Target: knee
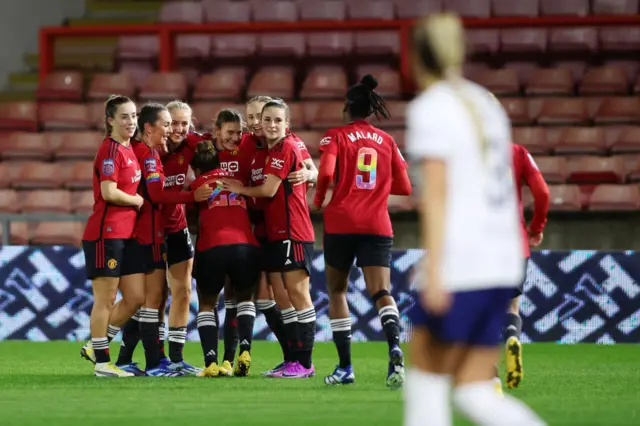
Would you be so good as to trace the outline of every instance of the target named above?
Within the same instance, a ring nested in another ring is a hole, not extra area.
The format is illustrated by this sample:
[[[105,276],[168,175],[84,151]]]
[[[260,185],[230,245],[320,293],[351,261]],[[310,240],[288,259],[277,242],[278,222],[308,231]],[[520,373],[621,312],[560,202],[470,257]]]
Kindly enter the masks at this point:
[[[136,289],[133,291],[128,291],[125,296],[123,293],[123,301],[127,304],[137,309],[144,305],[146,300],[145,293],[142,289]]]
[[[115,304],[116,300],[116,294],[115,292],[112,294],[98,294],[94,295],[94,301],[93,305],[94,309],[103,309],[108,310],[112,309]]]
[[[172,294],[172,304],[175,303],[182,305],[188,305],[190,302],[192,291],[190,283],[186,285],[182,285],[182,283],[179,285],[175,285],[172,289],[171,296]]]

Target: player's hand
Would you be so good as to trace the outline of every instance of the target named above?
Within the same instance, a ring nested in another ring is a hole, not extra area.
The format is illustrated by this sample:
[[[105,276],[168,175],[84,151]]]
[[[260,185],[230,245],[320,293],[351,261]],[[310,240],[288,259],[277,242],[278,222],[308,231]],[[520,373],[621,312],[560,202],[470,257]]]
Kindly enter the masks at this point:
[[[134,195],[135,201],[134,208],[135,206],[137,210],[140,210],[142,207],[144,203],[144,198],[139,195],[140,194],[136,194]]]
[[[543,239],[543,233],[537,234],[531,234],[530,232],[529,237],[529,245],[533,247],[537,247],[538,246],[542,243]]]
[[[223,189],[226,191],[240,194],[242,190],[243,186],[242,183],[236,180],[232,179],[221,179],[217,181],[221,184]]]
[[[304,168],[302,170],[296,171],[290,173],[287,178],[289,182],[293,184],[295,186],[305,183],[311,178],[309,169]]]
[[[451,307],[452,301],[452,296],[449,291],[445,288],[439,280],[435,279],[430,279],[426,288],[421,291],[421,302],[424,308],[430,313],[437,316],[441,316],[447,313]]]
[[[320,212],[322,208],[322,206],[317,205],[314,203],[309,207],[310,211],[310,212],[315,213]]]
[[[201,202],[207,200],[212,193],[213,193],[213,189],[207,184],[206,184],[197,188],[194,193],[194,201],[197,202]]]

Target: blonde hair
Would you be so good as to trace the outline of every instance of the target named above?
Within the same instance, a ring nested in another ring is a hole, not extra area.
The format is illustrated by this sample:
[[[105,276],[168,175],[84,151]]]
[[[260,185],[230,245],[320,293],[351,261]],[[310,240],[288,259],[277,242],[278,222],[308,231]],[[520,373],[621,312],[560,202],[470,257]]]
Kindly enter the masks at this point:
[[[416,54],[421,66],[429,73],[438,79],[447,81],[454,90],[459,99],[464,105],[475,128],[480,144],[480,149],[483,157],[485,156],[488,143],[486,139],[484,125],[477,106],[468,95],[462,83],[462,67],[465,61],[466,51],[466,42],[465,33],[462,22],[456,14],[450,13],[431,14],[417,23],[414,29],[414,35]]]
[[[194,120],[192,109],[189,104],[180,100],[174,100],[170,102],[165,106],[170,113],[175,110],[186,110],[190,112],[192,116],[189,128],[191,131],[195,131]]]

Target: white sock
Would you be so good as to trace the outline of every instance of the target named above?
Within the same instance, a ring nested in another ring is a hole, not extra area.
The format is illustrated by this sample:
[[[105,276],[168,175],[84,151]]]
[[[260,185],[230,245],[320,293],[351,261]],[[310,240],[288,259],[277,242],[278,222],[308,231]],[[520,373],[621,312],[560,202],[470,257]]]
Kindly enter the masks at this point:
[[[452,411],[449,399],[450,381],[449,376],[429,373],[412,368],[407,371],[404,389],[405,411],[404,426],[452,426]]]
[[[455,388],[453,399],[456,406],[463,415],[477,425],[482,426],[546,426],[545,422],[536,415],[532,410],[519,400],[508,395],[500,396],[495,390],[493,380],[461,385]]]

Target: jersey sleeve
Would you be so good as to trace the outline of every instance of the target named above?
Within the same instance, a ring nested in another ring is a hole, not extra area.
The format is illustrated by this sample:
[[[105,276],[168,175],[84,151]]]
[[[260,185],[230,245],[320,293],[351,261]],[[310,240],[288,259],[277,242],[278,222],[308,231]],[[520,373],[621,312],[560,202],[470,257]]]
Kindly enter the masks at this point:
[[[328,130],[320,141],[319,146],[319,151],[322,153],[327,152],[332,154],[337,155],[338,151],[338,144],[337,133],[332,130]]]
[[[96,168],[98,171],[100,182],[109,181],[118,182],[119,171],[122,166],[123,157],[119,150],[117,145],[113,144],[103,145],[97,154],[96,163]]]
[[[147,185],[154,182],[159,182],[162,180],[161,175],[163,175],[162,170],[162,164],[157,154],[154,156],[154,151],[150,150],[146,150],[146,154],[143,154],[139,160],[142,171],[142,176]]]
[[[533,176],[541,173],[534,159],[525,147],[521,147],[523,157],[522,166],[523,177],[528,180]]]
[[[269,154],[268,161],[265,167],[264,175],[272,175],[276,176],[282,180],[286,179],[293,165],[294,157],[295,156],[293,151],[289,145],[285,143],[280,151],[270,151]]]
[[[143,178],[146,184],[148,194],[151,202],[155,204],[185,204],[193,201],[193,192],[182,192],[164,191],[164,187],[165,179],[162,164],[156,151],[152,150],[148,150],[140,159],[141,167],[143,171]]]
[[[410,178],[408,174],[408,166],[395,142],[393,143],[392,160],[392,179],[391,194],[396,195],[410,195],[412,190]]]
[[[452,146],[447,130],[447,126],[455,125],[453,120],[447,118],[445,113],[440,109],[431,108],[432,104],[427,102],[423,99],[419,98],[411,104],[407,111],[407,148],[410,155],[417,159],[433,158],[446,160],[449,156],[451,152]]]

